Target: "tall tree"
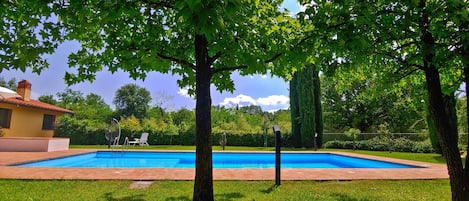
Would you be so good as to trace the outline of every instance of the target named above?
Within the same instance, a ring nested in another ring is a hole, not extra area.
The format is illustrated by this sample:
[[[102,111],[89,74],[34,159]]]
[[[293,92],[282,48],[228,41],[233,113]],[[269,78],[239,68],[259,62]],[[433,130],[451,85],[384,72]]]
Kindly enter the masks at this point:
[[[38,8],[46,10],[37,19],[44,24],[44,19],[53,16],[58,16],[55,28],[49,33],[48,27],[44,27],[45,35],[54,37],[39,38],[45,41],[53,40],[52,45],[44,45],[47,49],[63,38],[81,42],[81,49],[69,56],[69,65],[77,68],[71,73],[66,73],[65,78],[68,84],[95,79],[95,74],[105,67],[114,72],[121,70],[129,73],[131,77],[144,79],[149,71],[178,74],[183,78],[177,82],[181,87],[190,86],[189,92],[196,95],[196,171],[193,200],[213,201],[211,117],[211,104],[210,85],[214,84],[221,91],[234,89],[234,84],[230,77],[231,72],[237,70],[243,75],[272,73],[281,76],[289,74],[292,66],[298,66],[305,62],[303,50],[295,46],[305,41],[297,38],[303,36],[295,20],[280,9],[281,0],[229,0],[225,1],[211,0],[198,1],[188,0],[172,0],[150,1],[145,0],[113,1],[51,1],[19,1],[3,3],[5,7],[1,15],[10,20],[12,26],[22,26],[27,15],[36,14]],[[40,70],[47,65],[35,66],[10,64],[7,69],[23,69],[27,67]],[[17,9],[30,6],[32,12],[20,10],[24,18],[17,18]],[[26,58],[27,62],[41,57],[41,51]],[[12,58],[23,57],[21,50],[11,53]],[[40,26],[30,26],[28,30],[42,30]],[[35,38],[35,33],[28,33],[27,38]],[[11,31],[13,36],[17,30],[6,28]],[[56,33],[65,34],[61,37],[55,37]],[[27,42],[19,40],[19,45]],[[10,50],[2,48],[0,52]]]
[[[53,105],[57,105],[57,101],[54,99],[53,95],[43,95],[39,97],[38,100],[44,103],[47,103]]]
[[[469,174],[465,174],[468,167],[464,168],[459,153],[457,145],[457,134],[452,121],[452,108],[444,108],[450,105],[445,100],[444,95],[452,95],[461,83],[462,67],[462,54],[458,53],[458,41],[466,41],[467,36],[458,25],[462,25],[468,21],[468,4],[464,1],[428,1],[424,0],[400,2],[384,0],[378,1],[351,2],[337,1],[317,1],[309,6],[305,13],[305,22],[310,22],[320,26],[321,34],[334,36],[327,38],[331,45],[339,48],[335,50],[335,60],[351,65],[356,64],[372,64],[382,69],[382,73],[386,73],[390,76],[395,75],[405,77],[420,70],[424,74],[431,116],[435,125],[442,151],[448,166],[453,200],[466,200],[469,195]]]
[[[317,146],[321,146],[323,128],[320,95],[320,87],[318,74],[319,72],[314,65],[310,65],[294,74],[290,84],[290,104],[292,115],[292,139],[295,147],[309,147]]]
[[[290,81],[289,94],[290,92],[290,109],[291,113],[292,129],[292,140],[293,146],[298,148],[302,146],[301,142],[300,121],[300,115],[298,87],[299,83],[298,78],[299,74],[295,73]]]
[[[146,89],[135,84],[126,84],[117,90],[113,102],[116,106],[117,113],[121,116],[128,117],[134,116],[138,119],[142,119],[146,117],[149,109],[149,104],[151,100],[150,92]]]
[[[322,147],[323,141],[324,126],[323,119],[322,105],[321,98],[321,87],[319,73],[319,68],[318,70],[314,64],[313,66],[313,100],[315,111],[314,116],[315,114],[315,142],[317,147]]]
[[[388,124],[390,132],[420,132],[426,128],[425,119],[425,104],[426,100],[424,90],[420,76],[416,75],[409,77],[405,80],[382,82],[384,78],[375,75],[380,72],[377,68],[370,66],[361,66],[350,70],[346,69],[337,72],[333,75],[323,76],[322,79],[323,94],[322,98],[324,109],[327,129],[336,132],[342,132],[351,128],[356,128],[363,132],[376,132],[380,124]]]
[[[58,97],[58,106],[69,109],[76,110],[80,110],[80,108],[78,107],[82,106],[85,100],[84,95],[81,91],[77,91],[73,90],[70,88],[66,88],[63,92],[59,92],[56,94]]]
[[[7,81],[2,77],[0,77],[0,86],[5,87],[12,90],[16,90],[17,88],[17,82],[15,78],[13,78]]]

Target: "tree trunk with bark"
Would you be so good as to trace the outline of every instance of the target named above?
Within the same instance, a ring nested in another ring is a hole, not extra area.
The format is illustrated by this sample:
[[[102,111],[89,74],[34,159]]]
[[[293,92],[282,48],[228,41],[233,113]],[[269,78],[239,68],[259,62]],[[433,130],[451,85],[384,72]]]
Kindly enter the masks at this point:
[[[462,161],[460,155],[457,142],[457,133],[453,133],[454,129],[451,127],[450,118],[446,112],[444,106],[444,101],[439,78],[438,70],[434,68],[430,68],[425,71],[430,107],[430,113],[433,119],[437,132],[443,155],[445,157],[449,174],[452,194],[452,199],[455,201],[463,201],[468,199],[464,182]]]
[[[467,54],[465,57],[466,62],[468,62],[465,67],[464,70],[465,87],[466,95],[466,114],[468,121],[468,125],[469,123],[469,100],[468,96],[469,88],[469,48],[468,46],[466,50],[465,48],[465,53]],[[466,197],[469,197],[469,135],[467,139],[466,159],[464,169],[464,174],[463,178],[464,182],[465,194]]]
[[[214,201],[213,192],[213,177],[212,154],[211,118],[211,97],[210,92],[211,74],[211,70],[208,53],[208,43],[205,36],[196,34],[195,36],[196,76],[196,172],[194,185],[193,200],[196,201]]]
[[[429,14],[426,5],[426,0],[420,0],[419,7],[421,11],[421,19],[419,23],[421,31],[421,49],[423,56],[423,67],[425,74],[430,110],[430,114],[433,119],[438,136],[441,149],[446,161],[449,175],[453,201],[463,201],[469,198],[468,194],[467,183],[464,178],[464,170],[458,147],[457,134],[457,129],[454,129],[454,124],[451,123],[450,112],[445,109],[445,102],[441,86],[439,72],[433,60],[436,50],[434,37],[430,31],[429,23],[430,24]]]
[[[463,56],[464,72],[466,99],[466,113],[468,121],[468,125],[469,123],[469,100],[468,96],[469,90],[469,36],[465,35],[462,35],[461,41],[462,45],[461,55]],[[469,135],[467,141],[466,157],[463,181],[464,179],[465,197],[469,197]],[[469,26],[469,22],[465,21],[460,26],[460,31],[463,32],[467,33]]]

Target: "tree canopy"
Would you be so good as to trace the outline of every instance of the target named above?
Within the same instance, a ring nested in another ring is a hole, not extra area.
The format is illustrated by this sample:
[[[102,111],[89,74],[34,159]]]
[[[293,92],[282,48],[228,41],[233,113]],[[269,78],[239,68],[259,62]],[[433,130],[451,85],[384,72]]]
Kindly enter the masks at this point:
[[[359,65],[372,65],[380,69],[380,77],[397,78],[404,78],[418,71],[424,76],[429,108],[429,113],[438,135],[443,154],[447,162],[453,195],[453,200],[465,200],[469,195],[469,173],[469,169],[463,167],[457,144],[457,131],[454,119],[454,93],[459,87],[463,80],[463,70],[467,70],[466,80],[469,80],[468,59],[466,55],[469,40],[466,33],[469,18],[468,5],[466,1],[428,1],[424,0],[399,2],[387,0],[358,2],[350,1],[317,1],[313,3],[301,1],[307,5],[306,10],[300,15],[304,24],[317,26],[316,32],[323,36],[323,42],[331,48],[325,50],[332,50],[332,63],[341,63],[341,67],[353,67]]]
[[[43,50],[38,52],[26,53],[8,48],[1,48],[7,58],[0,61],[9,65],[6,69],[24,69],[29,66],[37,73],[48,64],[43,60],[37,61],[43,54],[52,52],[58,43],[65,39],[78,41],[81,45],[80,50],[69,55],[69,66],[74,69],[66,73],[65,80],[70,84],[88,80],[93,81],[96,73],[106,68],[112,72],[121,70],[129,73],[130,77],[144,79],[148,72],[157,72],[178,74],[183,78],[177,82],[181,87],[189,86],[189,92],[196,96],[196,174],[193,200],[213,200],[211,145],[211,106],[210,85],[213,84],[219,90],[233,91],[234,85],[230,75],[232,71],[239,70],[241,75],[270,73],[287,77],[294,66],[299,66],[305,61],[301,48],[295,47],[302,42],[303,36],[296,21],[279,8],[282,1],[276,0],[263,1],[259,0],[233,0],[221,1],[215,0],[197,1],[187,0],[175,1],[169,0],[155,1],[137,0],[123,1],[50,1],[20,1],[3,3],[2,18],[9,23],[3,26],[7,33],[2,33],[6,42],[6,37],[15,38],[16,32],[21,32],[19,36],[24,37],[7,43],[20,44],[15,47],[31,44],[41,47],[29,48]],[[26,58],[20,64],[12,63],[13,58]],[[44,36],[36,40],[36,29]],[[33,15],[30,20],[27,15]]]
[[[116,106],[116,109],[120,116],[129,117],[134,116],[140,119],[146,117],[149,110],[149,104],[151,100],[150,92],[146,89],[135,84],[126,84],[118,89],[114,98],[113,102]]]

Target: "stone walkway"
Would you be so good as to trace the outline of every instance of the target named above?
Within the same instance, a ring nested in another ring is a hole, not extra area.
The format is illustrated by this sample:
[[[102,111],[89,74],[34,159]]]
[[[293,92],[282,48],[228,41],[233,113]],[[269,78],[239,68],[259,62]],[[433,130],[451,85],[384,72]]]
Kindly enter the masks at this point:
[[[0,152],[0,178],[9,179],[73,179],[98,180],[193,180],[195,176],[195,169],[137,168],[131,168],[127,169],[121,168],[50,168],[24,167],[8,166],[14,164],[28,162],[93,152],[98,150],[82,149],[72,149],[67,151],[45,152]],[[412,161],[379,157],[351,153],[335,152],[331,152],[338,154],[394,162],[423,167],[424,168],[382,169],[369,168],[361,169],[355,168],[333,169],[318,168],[304,169],[289,169],[285,168],[281,170],[281,180],[349,180],[372,179],[437,179],[448,178],[447,169],[445,165]],[[213,169],[213,176],[214,180],[275,180],[275,169]]]

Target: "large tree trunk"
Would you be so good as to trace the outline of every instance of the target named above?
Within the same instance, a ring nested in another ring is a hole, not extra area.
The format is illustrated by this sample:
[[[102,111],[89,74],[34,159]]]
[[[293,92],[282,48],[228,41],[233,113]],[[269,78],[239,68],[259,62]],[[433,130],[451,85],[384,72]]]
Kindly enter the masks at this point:
[[[467,140],[466,159],[464,169],[464,182],[466,194],[466,197],[469,197],[469,136],[468,136],[467,135]],[[469,100],[468,96],[469,90],[469,63],[467,63],[464,69],[465,88],[466,96],[466,118],[468,122],[468,129],[469,127]],[[468,46],[465,53],[468,54],[465,56],[466,62],[469,62],[469,48]],[[468,134],[469,135],[469,131],[468,132],[467,130]]]
[[[205,36],[196,34],[195,37],[196,74],[196,172],[194,185],[193,200],[196,201],[213,201],[214,199],[213,195],[212,148],[211,123],[211,104],[210,85],[211,77],[210,64],[208,61],[208,43]]]
[[[450,122],[451,118],[445,108],[445,103],[441,87],[439,72],[433,60],[435,53],[435,41],[430,29],[429,12],[426,7],[426,0],[420,0],[419,5],[421,13],[421,18],[419,24],[421,31],[421,49],[423,56],[423,62],[426,80],[428,94],[428,98],[430,110],[430,114],[433,119],[438,136],[441,149],[446,161],[449,175],[453,201],[463,201],[468,199],[467,192],[468,189],[465,187],[463,166],[458,147],[457,136],[457,130],[451,126],[455,125]]]
[[[463,55],[464,71],[465,86],[466,98],[466,115],[468,123],[469,124],[469,100],[468,96],[469,90],[469,38],[466,33],[466,35],[462,35],[461,41],[463,45],[462,46],[461,54]],[[464,179],[465,191],[466,197],[469,197],[469,137],[468,135],[467,140],[466,159],[464,171]],[[463,32],[467,33],[469,24],[466,20],[465,23],[464,21],[460,26],[460,31]],[[469,125],[468,126],[469,129]]]
[[[450,118],[446,112],[444,106],[443,94],[442,94],[438,71],[436,68],[430,68],[425,71],[430,107],[430,113],[433,119],[437,132],[442,152],[446,160],[450,181],[453,201],[462,201],[467,200],[466,189],[464,186],[463,167],[457,143],[457,133],[453,133],[454,129],[451,127]]]
[[[426,101],[427,113],[426,118],[429,135],[432,146],[437,154],[442,154],[438,136],[435,126],[434,122],[431,115],[430,114],[430,107],[428,101]]]

